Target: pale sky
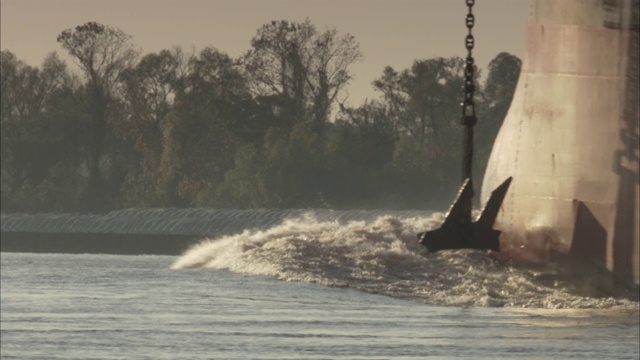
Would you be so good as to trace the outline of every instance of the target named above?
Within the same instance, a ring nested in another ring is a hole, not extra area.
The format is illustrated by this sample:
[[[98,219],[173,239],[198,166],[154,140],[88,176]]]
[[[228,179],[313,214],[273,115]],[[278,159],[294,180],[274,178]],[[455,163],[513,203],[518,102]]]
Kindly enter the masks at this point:
[[[307,16],[319,31],[335,27],[340,34],[351,33],[358,41],[365,59],[351,68],[354,78],[348,88],[350,104],[358,105],[366,98],[378,97],[370,83],[380,76],[385,66],[390,65],[398,71],[410,67],[415,59],[426,59],[436,57],[467,56],[464,46],[466,6],[464,0],[0,0],[0,45],[31,65],[39,66],[48,52],[55,51],[74,66],[56,41],[57,35],[65,29],[93,21],[120,29],[132,36],[135,44],[146,54],[179,45],[188,50],[194,48],[198,51],[210,45],[235,58],[250,48],[250,41],[260,26],[274,20],[304,21]],[[528,12],[528,0],[477,0],[473,10],[476,16],[474,58],[482,69],[500,52],[505,51],[522,58]]]

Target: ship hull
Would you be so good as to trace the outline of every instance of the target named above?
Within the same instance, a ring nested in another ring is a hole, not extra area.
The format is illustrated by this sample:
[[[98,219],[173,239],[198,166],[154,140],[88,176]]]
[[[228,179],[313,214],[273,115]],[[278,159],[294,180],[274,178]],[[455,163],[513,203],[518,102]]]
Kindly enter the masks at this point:
[[[521,74],[510,108],[494,144],[485,174],[481,198],[486,199],[492,190],[508,177],[513,175],[513,181],[496,221],[495,228],[502,231],[499,256],[504,260],[531,263],[548,262],[555,253],[598,264],[615,273],[639,282],[639,179],[638,44],[637,1],[562,0],[531,0],[525,52]]]

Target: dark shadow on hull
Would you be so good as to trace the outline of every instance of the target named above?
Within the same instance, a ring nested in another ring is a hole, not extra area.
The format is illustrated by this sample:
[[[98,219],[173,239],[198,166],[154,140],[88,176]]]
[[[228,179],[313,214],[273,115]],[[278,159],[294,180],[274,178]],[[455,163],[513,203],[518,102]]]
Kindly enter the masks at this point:
[[[624,276],[616,272],[609,271],[606,267],[607,241],[608,233],[589,208],[584,202],[578,201],[572,244],[568,255],[553,251],[550,253],[549,262],[532,269],[533,278],[535,282],[548,287],[561,287],[571,293],[578,295],[599,298],[612,297],[629,299],[635,301],[639,299],[638,286],[633,283],[628,276]]]
[[[592,261],[603,267],[606,267],[607,241],[607,234],[606,230],[600,223],[587,206],[579,200],[574,228],[575,229],[571,247],[569,254],[573,259],[580,259],[584,261]]]
[[[634,236],[637,230],[638,222],[635,204],[638,200],[637,188],[640,181],[639,175],[637,170],[639,161],[638,154],[640,147],[640,136],[639,132],[640,118],[638,111],[638,101],[640,97],[639,84],[639,64],[640,58],[638,25],[638,3],[636,0],[632,6],[636,7],[630,12],[632,26],[629,32],[628,54],[626,74],[625,97],[623,113],[623,127],[620,133],[620,140],[624,147],[614,153],[615,163],[615,171],[619,177],[616,215],[614,227],[613,242],[613,271],[624,276],[633,277],[634,267],[634,255],[637,261],[638,254],[634,253],[634,241],[638,241]],[[640,250],[636,248],[636,252]]]

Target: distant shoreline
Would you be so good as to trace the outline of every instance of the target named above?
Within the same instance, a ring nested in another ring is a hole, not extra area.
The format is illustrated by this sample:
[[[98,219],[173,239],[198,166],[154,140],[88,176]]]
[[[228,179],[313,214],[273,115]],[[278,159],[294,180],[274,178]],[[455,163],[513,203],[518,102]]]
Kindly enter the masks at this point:
[[[99,254],[130,255],[164,255],[179,256],[192,245],[198,242],[201,238],[185,235],[134,234],[98,233],[53,233],[31,232],[2,232],[0,239],[0,252],[51,253],[84,254],[82,253]]]

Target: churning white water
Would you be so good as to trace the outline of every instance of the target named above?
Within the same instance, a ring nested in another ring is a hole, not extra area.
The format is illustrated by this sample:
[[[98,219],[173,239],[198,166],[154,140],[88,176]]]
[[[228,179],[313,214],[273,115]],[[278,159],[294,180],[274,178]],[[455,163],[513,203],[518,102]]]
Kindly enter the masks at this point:
[[[443,220],[443,213],[436,213],[426,217],[408,217],[380,216],[370,221],[353,221],[345,223],[337,220],[318,219],[311,212],[302,216],[288,219],[266,230],[247,230],[239,234],[204,240],[187,251],[172,265],[173,269],[197,268],[224,269],[238,273],[271,276],[286,281],[315,283],[332,287],[346,287],[434,305],[497,307],[557,308],[638,308],[638,302],[622,298],[586,296],[573,290],[581,286],[560,279],[541,282],[533,270],[519,268],[498,262],[485,251],[473,250],[453,250],[430,253],[416,240],[416,233],[437,227]]]

